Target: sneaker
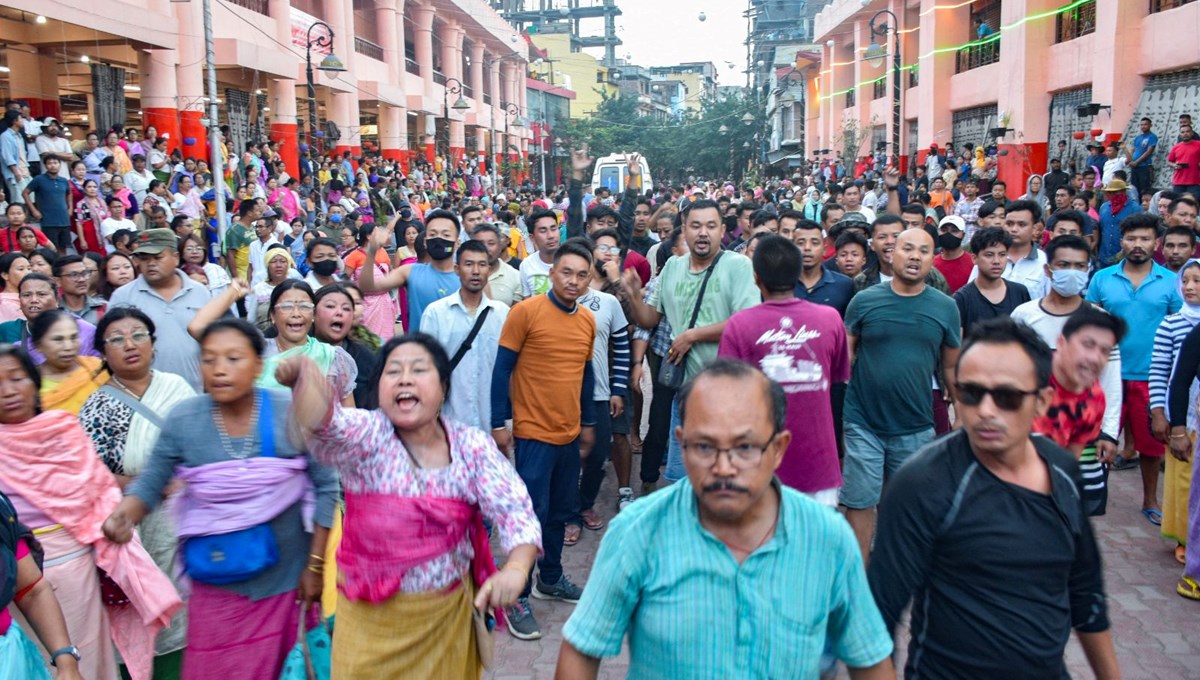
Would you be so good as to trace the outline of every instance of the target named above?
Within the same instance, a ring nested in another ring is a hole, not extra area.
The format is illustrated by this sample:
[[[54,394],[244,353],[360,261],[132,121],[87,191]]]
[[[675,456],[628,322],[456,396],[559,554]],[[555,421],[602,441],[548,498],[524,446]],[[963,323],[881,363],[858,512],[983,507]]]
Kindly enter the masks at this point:
[[[520,597],[515,605],[504,609],[504,613],[510,635],[521,640],[534,640],[542,637],[542,633],[530,607],[528,598]]]
[[[582,594],[582,589],[571,582],[564,573],[556,584],[547,584],[543,582],[539,573],[534,583],[532,590],[533,597],[545,600],[558,600],[574,604],[578,602]]]
[[[623,487],[618,489],[617,511],[621,512],[634,501],[633,489],[629,487]]]

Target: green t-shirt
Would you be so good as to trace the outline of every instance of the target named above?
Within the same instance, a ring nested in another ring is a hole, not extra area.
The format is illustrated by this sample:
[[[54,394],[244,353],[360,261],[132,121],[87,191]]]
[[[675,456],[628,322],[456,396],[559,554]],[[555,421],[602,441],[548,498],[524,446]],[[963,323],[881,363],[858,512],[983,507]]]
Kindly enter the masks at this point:
[[[743,255],[726,251],[721,255],[705,291],[704,298],[694,327],[698,328],[725,321],[736,312],[758,305],[761,301],[761,295],[755,283],[751,261]],[[648,303],[665,315],[672,328],[672,340],[688,328],[706,271],[690,272],[691,255],[671,257],[661,270],[659,287]],[[694,344],[688,355],[685,376],[689,379],[717,358],[718,341]]]
[[[961,343],[960,314],[953,299],[927,285],[919,295],[908,297],[896,294],[889,283],[882,283],[863,290],[852,299],[846,311],[845,322],[848,334],[857,338],[852,374],[845,402],[844,420],[867,427],[878,436],[902,436],[927,430],[934,426],[931,401],[932,379],[939,365],[942,347],[959,347]]]

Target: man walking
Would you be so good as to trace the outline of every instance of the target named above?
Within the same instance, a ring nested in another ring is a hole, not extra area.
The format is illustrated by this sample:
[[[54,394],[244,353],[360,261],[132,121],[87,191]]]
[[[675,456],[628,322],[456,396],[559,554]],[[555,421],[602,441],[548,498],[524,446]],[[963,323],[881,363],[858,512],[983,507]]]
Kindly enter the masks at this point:
[[[630,650],[629,677],[710,678],[818,677],[822,653],[827,649],[847,664],[853,680],[894,678],[890,657],[893,644],[870,598],[853,537],[837,514],[773,479],[791,441],[784,390],[753,367],[740,361],[721,359],[701,370],[680,394],[682,418],[675,434],[685,452],[686,480],[637,503],[615,518],[602,542],[585,595],[564,628],[557,678],[596,679],[602,658],[618,655],[627,636]]]
[[[934,437],[934,415],[930,396],[931,380],[941,364],[946,388],[953,395],[955,361],[960,343],[961,323],[954,301],[925,283],[933,260],[934,240],[922,229],[904,231],[896,241],[891,281],[864,290],[853,298],[845,316],[849,348],[854,361],[844,412],[845,461],[843,466],[844,482],[839,502],[847,507],[846,517],[855,531],[865,561],[868,555],[875,524],[875,512],[886,476],[892,476],[911,455]]]
[[[1020,305],[1031,300],[1030,292],[1022,284],[1006,281],[1002,275],[1008,263],[1008,251],[1012,243],[1012,237],[999,228],[987,228],[976,232],[970,244],[978,275],[954,295],[964,332],[968,331],[977,323],[1000,316],[1007,316]]]
[[[455,269],[461,283],[459,290],[430,304],[422,318],[422,331],[438,339],[451,359],[451,387],[443,412],[447,417],[476,427],[487,433],[491,428],[490,386],[501,332],[509,310],[503,303],[490,299],[484,294],[490,257],[484,244],[473,240],[462,244],[457,251]]]
[[[499,348],[491,382],[491,432],[500,451],[508,452],[515,441],[515,467],[528,489],[542,529],[544,554],[538,562],[536,584],[531,575],[516,605],[504,611],[512,636],[525,640],[539,639],[542,633],[529,605],[528,596],[578,603],[582,590],[563,573],[561,558],[566,524],[577,508],[581,456],[587,454],[594,440],[594,378],[592,361],[596,324],[593,314],[577,301],[587,291],[592,273],[592,250],[581,240],[571,240],[556,248],[550,273],[551,291],[526,301],[510,310],[500,337]],[[511,417],[514,423],[511,435],[504,424]]]
[[[377,280],[373,267],[363,267],[358,282],[364,293],[406,288],[409,318],[407,328],[409,332],[420,332],[423,312],[428,305],[457,291],[461,283],[452,256],[459,241],[460,223],[457,216],[448,210],[438,209],[431,212],[426,218],[424,239],[432,263],[412,263],[393,269]],[[384,229],[377,228],[368,242],[367,262],[374,262],[378,251],[386,246],[394,232],[394,227],[389,226]]]
[[[958,358],[956,411],[963,427],[922,450],[897,472],[881,506],[879,529],[867,576],[888,630],[893,632],[914,597],[906,676],[928,678],[1068,678],[1063,652],[1073,627],[1096,677],[1105,680],[1120,678],[1108,620],[1100,555],[1080,495],[1081,482],[1076,459],[1048,439],[1031,436],[1035,419],[1045,413],[1051,399],[1051,352],[1032,329],[1008,319],[996,319],[976,327]]]
[[[500,259],[503,248],[501,229],[490,222],[475,227],[470,236],[484,245],[489,254],[489,270],[487,281],[491,294],[491,299],[510,307],[524,298],[521,283],[520,273],[513,267]]]

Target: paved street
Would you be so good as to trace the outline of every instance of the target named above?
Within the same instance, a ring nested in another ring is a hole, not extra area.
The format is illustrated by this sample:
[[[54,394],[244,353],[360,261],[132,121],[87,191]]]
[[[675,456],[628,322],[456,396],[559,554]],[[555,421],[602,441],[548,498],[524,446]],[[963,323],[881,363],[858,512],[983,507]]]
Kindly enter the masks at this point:
[[[1181,568],[1173,559],[1172,548],[1140,514],[1140,476],[1136,469],[1113,473],[1107,516],[1095,518],[1094,526],[1101,539],[1112,623],[1120,665],[1126,680],[1180,680],[1200,677],[1200,641],[1196,635],[1200,621],[1200,607],[1179,597],[1173,590]],[[497,638],[497,667],[484,678],[511,679],[552,679],[561,642],[560,629],[573,609],[570,605],[533,600],[534,609],[545,636],[539,641],[521,642],[502,632]],[[564,569],[577,583],[586,583],[591,562],[604,532],[584,531],[580,543],[564,550]],[[616,484],[610,465],[596,508],[607,518],[615,514]],[[1092,677],[1080,647],[1073,640],[1067,652],[1071,674],[1079,678]],[[605,660],[601,668],[600,678],[624,678],[628,659],[625,654],[615,659]],[[903,631],[901,647],[906,647],[907,631]],[[635,477],[639,460],[634,458]]]

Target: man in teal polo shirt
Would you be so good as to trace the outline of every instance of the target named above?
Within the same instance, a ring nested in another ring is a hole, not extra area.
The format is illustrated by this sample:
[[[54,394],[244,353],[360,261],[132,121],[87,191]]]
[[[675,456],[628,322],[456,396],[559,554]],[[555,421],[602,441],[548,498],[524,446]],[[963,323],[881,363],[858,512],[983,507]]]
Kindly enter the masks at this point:
[[[861,555],[852,531],[837,512],[779,483],[774,475],[793,435],[786,428],[786,397],[781,387],[747,363],[721,358],[701,370],[680,393],[680,425],[675,432],[682,448],[687,477],[675,485],[634,504],[613,519],[603,540],[583,596],[564,628],[564,642],[558,661],[558,677],[596,678],[601,658],[619,654],[627,633],[630,647],[629,677],[688,678],[818,677],[824,649],[849,665],[852,679],[894,678],[891,638],[868,589]],[[647,548],[630,551],[631,544]]]
[[[1178,311],[1182,305],[1176,274],[1150,259],[1157,248],[1162,226],[1158,217],[1149,213],[1139,213],[1126,218],[1120,224],[1123,260],[1096,273],[1089,285],[1086,300],[1100,305],[1126,322],[1128,331],[1120,343],[1123,402],[1122,421],[1128,423],[1127,441],[1131,439],[1140,461],[1143,483],[1142,514],[1154,525],[1160,525],[1162,517],[1157,498],[1159,466],[1165,451],[1164,444],[1153,436],[1150,423],[1149,406],[1149,373],[1155,333],[1165,317]]]

